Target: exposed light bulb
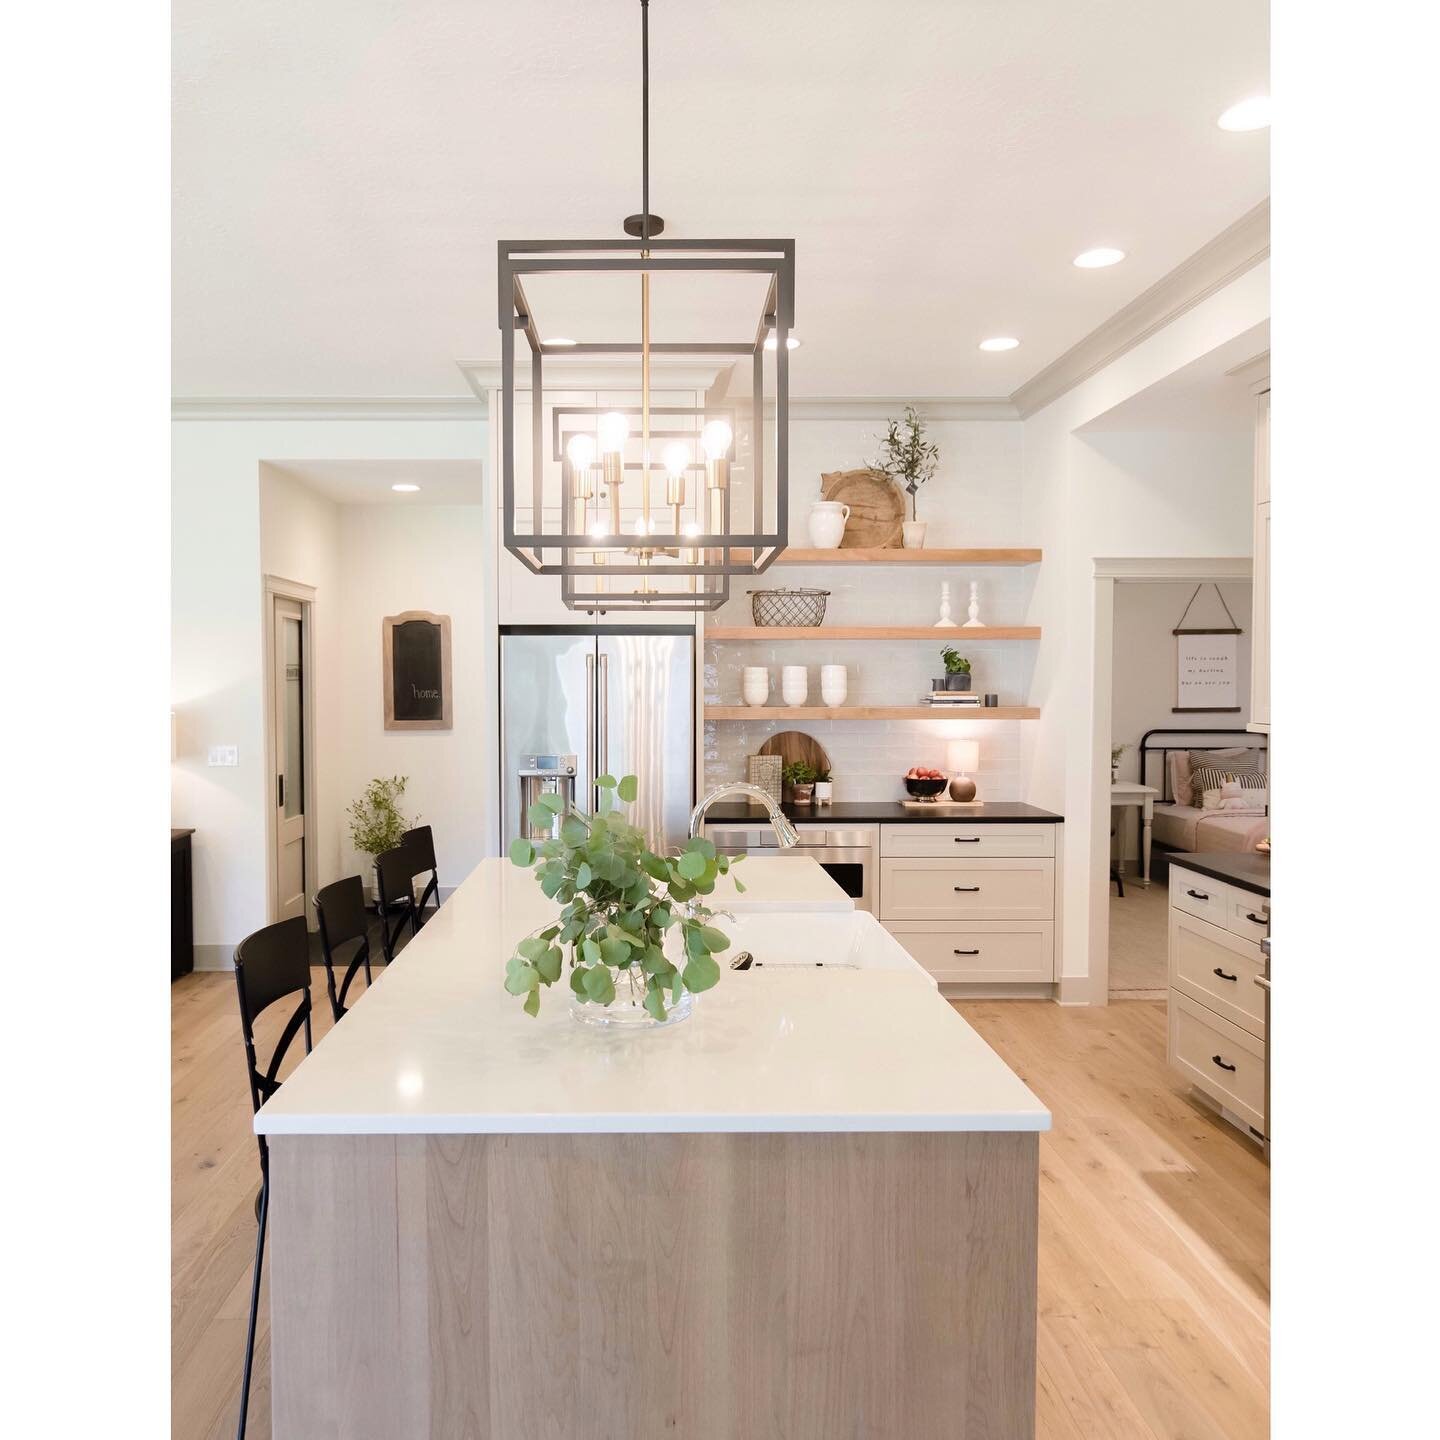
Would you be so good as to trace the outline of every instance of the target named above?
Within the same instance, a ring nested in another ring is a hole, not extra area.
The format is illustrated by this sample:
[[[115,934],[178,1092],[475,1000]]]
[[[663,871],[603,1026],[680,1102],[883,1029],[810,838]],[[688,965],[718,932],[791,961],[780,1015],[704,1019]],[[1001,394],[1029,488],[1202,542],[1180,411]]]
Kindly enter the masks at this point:
[[[610,530],[608,524],[603,521],[598,521],[590,527],[589,534],[592,539],[599,541],[606,540],[610,534]]]
[[[566,449],[567,456],[575,469],[583,471],[589,468],[593,463],[596,451],[594,438],[586,432],[576,432],[568,441]]]
[[[688,537],[697,537],[702,533],[700,527],[697,523],[691,522],[685,525],[683,533]]]
[[[674,441],[665,447],[663,454],[663,462],[668,473],[673,476],[683,475],[691,463],[690,449],[684,442]]]
[[[636,518],[633,528],[635,535],[643,537],[649,533],[649,528],[643,515]]]
[[[777,337],[773,330],[767,334],[763,347],[768,351],[775,351],[778,347]],[[799,349],[802,342],[791,333],[787,338],[787,350]]]
[[[600,452],[612,454],[621,451],[629,434],[629,422],[626,416],[619,412],[612,411],[600,416],[597,427]]]
[[[725,458],[733,439],[733,432],[729,424],[722,420],[717,419],[706,424],[701,433],[701,444],[708,460],[715,461]]]

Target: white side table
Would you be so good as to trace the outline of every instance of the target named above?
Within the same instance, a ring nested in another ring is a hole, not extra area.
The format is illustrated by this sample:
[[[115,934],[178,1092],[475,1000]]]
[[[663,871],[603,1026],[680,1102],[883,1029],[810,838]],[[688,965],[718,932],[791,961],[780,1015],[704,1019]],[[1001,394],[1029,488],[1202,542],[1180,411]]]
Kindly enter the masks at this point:
[[[1111,808],[1133,807],[1139,810],[1142,869],[1142,885],[1149,887],[1150,878],[1153,814],[1154,803],[1159,792],[1156,788],[1134,782],[1118,782],[1111,782]]]

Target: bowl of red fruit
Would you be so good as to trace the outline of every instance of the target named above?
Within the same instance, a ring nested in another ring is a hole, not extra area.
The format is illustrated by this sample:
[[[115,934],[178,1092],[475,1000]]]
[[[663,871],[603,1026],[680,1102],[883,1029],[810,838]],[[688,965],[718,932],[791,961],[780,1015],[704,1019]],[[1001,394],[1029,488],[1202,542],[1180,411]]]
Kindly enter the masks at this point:
[[[903,778],[908,793],[914,798],[924,800],[935,800],[947,786],[948,778],[943,772],[936,769],[924,767],[912,767]]]

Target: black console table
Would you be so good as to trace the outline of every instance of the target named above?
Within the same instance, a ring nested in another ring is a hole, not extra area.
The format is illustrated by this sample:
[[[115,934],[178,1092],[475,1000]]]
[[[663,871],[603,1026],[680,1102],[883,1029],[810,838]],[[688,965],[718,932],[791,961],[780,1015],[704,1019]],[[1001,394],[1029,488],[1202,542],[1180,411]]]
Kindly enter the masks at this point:
[[[194,969],[193,943],[192,854],[191,840],[193,829],[171,829],[171,902],[172,982]]]

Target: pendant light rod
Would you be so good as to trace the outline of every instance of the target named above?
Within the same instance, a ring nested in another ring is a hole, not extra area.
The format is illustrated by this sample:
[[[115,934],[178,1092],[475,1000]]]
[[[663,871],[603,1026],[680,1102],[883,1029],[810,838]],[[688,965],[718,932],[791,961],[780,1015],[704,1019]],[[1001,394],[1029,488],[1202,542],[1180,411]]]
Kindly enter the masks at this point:
[[[649,188],[649,59],[648,36],[648,0],[640,0],[642,13],[642,235],[642,241],[647,242],[650,238]]]

